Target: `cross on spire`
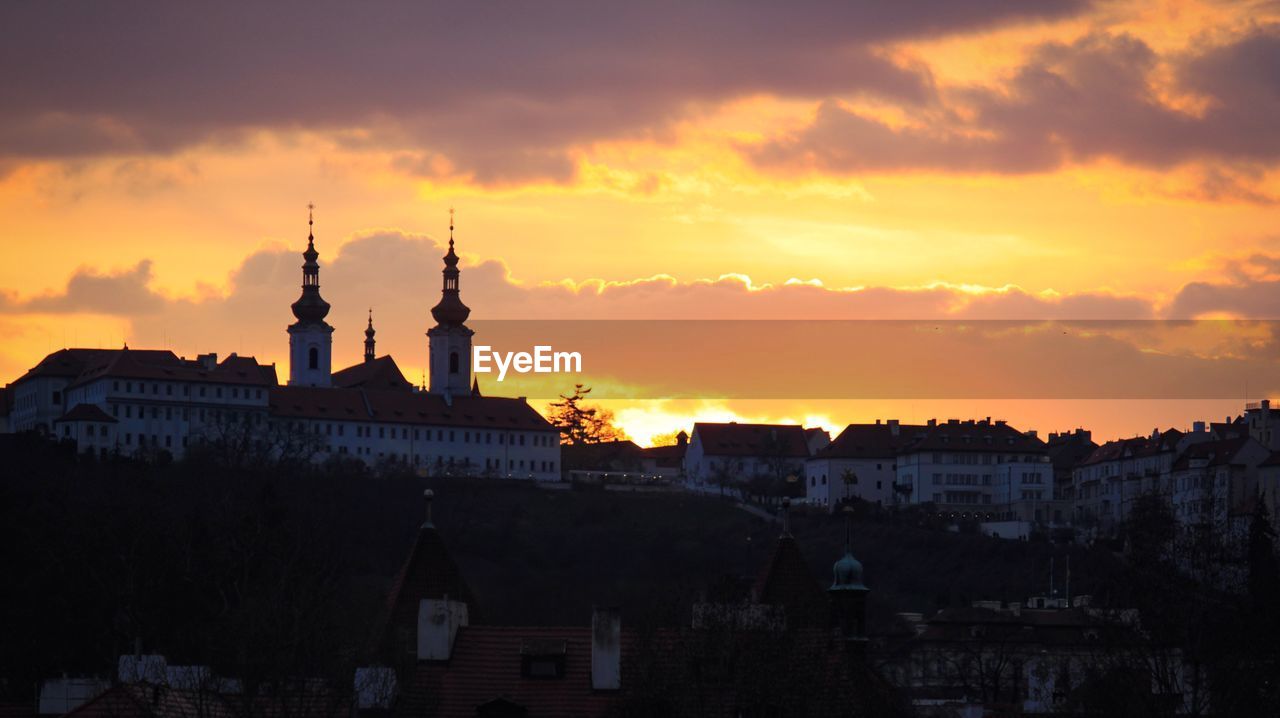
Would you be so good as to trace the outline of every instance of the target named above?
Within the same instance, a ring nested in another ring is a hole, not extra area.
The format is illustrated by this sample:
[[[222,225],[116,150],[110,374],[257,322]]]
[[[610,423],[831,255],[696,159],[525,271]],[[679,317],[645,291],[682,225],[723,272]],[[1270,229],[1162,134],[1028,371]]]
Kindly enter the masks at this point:
[[[309,236],[309,240],[313,240],[313,212],[315,206],[313,202],[309,202],[307,206],[308,210],[308,218]]]
[[[452,207],[449,208],[450,220],[449,230],[450,232],[450,236],[449,240],[451,249],[453,246],[454,240],[453,236],[454,226],[455,209]]]

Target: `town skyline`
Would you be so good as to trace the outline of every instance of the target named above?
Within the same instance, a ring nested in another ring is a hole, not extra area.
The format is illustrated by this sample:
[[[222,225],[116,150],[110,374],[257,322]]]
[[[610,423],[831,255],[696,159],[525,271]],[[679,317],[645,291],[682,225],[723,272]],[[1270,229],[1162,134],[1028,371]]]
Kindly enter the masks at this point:
[[[304,203],[317,202],[317,233],[334,297],[335,361],[357,361],[365,311],[373,305],[382,343],[416,382],[426,364],[422,334],[449,206],[458,206],[462,257],[480,318],[681,317],[859,318],[1046,319],[1280,319],[1280,241],[1275,222],[1280,189],[1273,68],[1280,53],[1280,7],[1263,1],[1157,0],[944,3],[922,0],[902,7],[675,5],[652,11],[583,11],[569,2],[489,13],[441,4],[354,16],[343,4],[260,7],[248,25],[235,7],[82,9],[51,2],[6,9],[0,32],[0,81],[8,90],[0,133],[0,376],[16,377],[64,345],[170,347],[182,354],[235,351],[285,366],[279,336],[305,230]],[[1174,421],[1217,420],[1272,389],[1243,383],[1218,401],[1045,406],[1035,402],[805,402],[615,405],[621,424],[640,441],[700,418],[803,422],[837,429],[850,421],[998,415],[1044,432],[1086,425],[1102,436],[1131,436]]]

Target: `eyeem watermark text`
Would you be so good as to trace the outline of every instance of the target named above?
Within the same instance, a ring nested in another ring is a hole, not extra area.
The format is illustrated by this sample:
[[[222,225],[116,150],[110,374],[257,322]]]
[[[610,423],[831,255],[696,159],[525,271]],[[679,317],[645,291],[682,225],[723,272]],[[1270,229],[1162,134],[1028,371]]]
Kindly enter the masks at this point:
[[[550,345],[535,345],[532,352],[495,352],[489,345],[474,345],[472,367],[476,373],[491,373],[496,366],[498,382],[503,381],[509,369],[521,374],[528,373],[582,373],[582,358],[580,352],[570,352],[554,351]]]

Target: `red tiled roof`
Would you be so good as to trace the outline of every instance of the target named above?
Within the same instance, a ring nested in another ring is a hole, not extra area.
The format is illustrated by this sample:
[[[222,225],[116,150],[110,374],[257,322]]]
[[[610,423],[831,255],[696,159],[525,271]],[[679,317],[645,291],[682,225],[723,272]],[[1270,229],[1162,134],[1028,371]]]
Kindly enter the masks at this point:
[[[57,377],[73,379],[79,376],[89,367],[101,364],[123,350],[74,348],[59,350],[48,355],[14,383],[34,378],[47,377]],[[168,359],[178,360],[171,352],[162,350],[128,350],[145,356],[148,361],[164,361]]]
[[[1204,461],[1206,466],[1215,466],[1230,465],[1236,463],[1236,457],[1245,446],[1252,441],[1249,436],[1228,439],[1196,443],[1187,447],[1173,464],[1173,470],[1185,470],[1191,468],[1192,462]]]
[[[441,718],[475,718],[478,706],[502,698],[525,708],[530,717],[586,718],[606,715],[619,692],[593,690],[591,683],[591,628],[587,626],[558,628],[536,627],[469,626],[459,629],[449,662],[418,663],[397,707],[397,714],[407,716],[431,715]],[[564,675],[559,678],[527,678],[522,675],[521,647],[532,641],[562,641],[564,646]],[[633,640],[631,632],[624,629],[622,647],[624,659]]]
[[[454,397],[450,406],[441,395],[420,392],[372,391],[357,389],[281,386],[270,389],[270,411],[274,416],[334,420],[361,421],[536,431],[557,431],[524,400],[510,398],[464,396]]]
[[[693,435],[702,443],[704,456],[780,456],[792,458],[801,458],[809,456],[804,428],[797,425],[743,424],[732,423],[695,423]]]
[[[1012,451],[1041,453],[1046,452],[1046,444],[1038,438],[1021,432],[1002,421],[952,420],[931,425],[913,426],[909,442],[904,448],[902,453],[925,451],[963,452],[968,451],[1003,452]]]
[[[1127,458],[1140,458],[1176,450],[1176,445],[1185,434],[1176,430],[1170,430],[1161,433],[1158,438],[1140,437],[1109,441],[1095,449],[1080,465],[1088,465]]]
[[[267,387],[277,385],[277,379],[274,365],[261,365],[252,357],[230,355],[208,370],[200,361],[180,358],[169,351],[123,349],[119,350],[83,350],[95,352],[91,360],[84,363],[82,371],[74,375],[73,386],[100,378],[114,378],[151,380],[194,381]]]
[[[405,378],[395,361],[389,354],[370,361],[360,363],[336,372],[332,375],[332,382],[335,387],[398,391],[412,391],[414,387]]]
[[[885,458],[892,457],[927,427],[911,425],[898,425],[896,434],[892,425],[876,423],[878,424],[850,424],[828,445],[816,453],[814,458]]]
[[[94,404],[79,403],[69,411],[57,419],[53,423],[87,421],[101,423],[117,423],[116,419],[104,411],[98,406]]]

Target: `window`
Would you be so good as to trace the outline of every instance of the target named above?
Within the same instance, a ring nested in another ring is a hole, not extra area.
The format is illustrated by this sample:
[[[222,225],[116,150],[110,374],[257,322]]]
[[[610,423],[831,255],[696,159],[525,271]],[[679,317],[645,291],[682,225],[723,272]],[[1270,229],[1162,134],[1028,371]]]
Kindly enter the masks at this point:
[[[311,347],[308,351],[308,367],[312,370],[318,369],[318,365],[319,359],[317,347]]]
[[[455,374],[459,373],[459,356],[457,352],[451,352],[449,362],[449,374]]]
[[[52,403],[56,405],[61,403],[61,391],[52,391]]]

